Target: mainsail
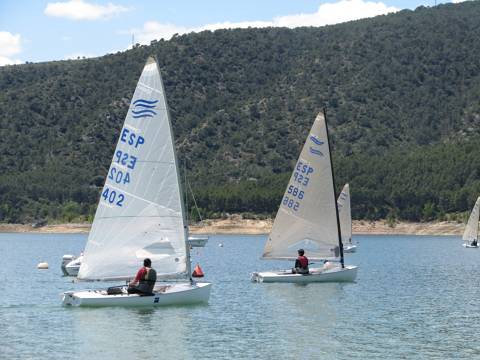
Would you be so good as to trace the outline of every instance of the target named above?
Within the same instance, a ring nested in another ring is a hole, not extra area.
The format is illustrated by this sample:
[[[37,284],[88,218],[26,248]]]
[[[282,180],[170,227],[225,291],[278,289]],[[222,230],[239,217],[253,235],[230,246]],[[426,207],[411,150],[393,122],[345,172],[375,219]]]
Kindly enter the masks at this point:
[[[273,227],[264,249],[263,258],[272,259],[292,259],[296,257],[297,249],[303,248],[310,259],[323,259],[340,257],[339,234],[335,196],[329,146],[329,142],[324,115],[320,113],[315,120],[295,167],[275,219]]]
[[[352,244],[352,229],[351,208],[349,186],[348,182],[344,186],[338,198],[337,203],[338,210],[339,214],[340,225],[341,229],[342,241],[343,244],[347,243]]]
[[[470,242],[477,239],[478,235],[479,210],[480,206],[480,197],[478,197],[471,213],[466,227],[462,238],[464,241],[468,241]]]
[[[158,275],[168,277],[178,277],[187,273],[186,227],[183,209],[182,194],[179,182],[177,164],[171,125],[161,76],[155,59],[149,58],[143,70],[132,99],[107,176],[89,236],[78,278],[88,280],[124,279],[133,277],[145,258],[150,258]]]

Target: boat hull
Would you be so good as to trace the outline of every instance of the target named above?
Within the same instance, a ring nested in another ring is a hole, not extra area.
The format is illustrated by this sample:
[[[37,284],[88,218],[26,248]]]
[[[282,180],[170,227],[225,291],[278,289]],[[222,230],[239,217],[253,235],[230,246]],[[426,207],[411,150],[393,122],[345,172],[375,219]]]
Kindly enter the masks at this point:
[[[357,248],[357,246],[355,245],[345,245],[344,248],[344,253],[352,253],[356,252]]]
[[[71,261],[62,267],[62,270],[66,276],[77,276],[83,259],[83,255],[82,255],[77,258],[75,258]]]
[[[209,237],[205,235],[206,236],[198,235],[193,235],[188,237],[188,245],[190,245],[192,247],[205,247],[205,246],[209,239]]]
[[[320,268],[311,268],[309,274],[292,274],[291,270],[260,272],[252,273],[251,279],[253,282],[266,283],[280,282],[291,283],[301,283],[324,282],[351,282],[355,281],[358,267],[349,265],[343,268],[339,267],[336,267],[332,269],[324,270]]]
[[[479,246],[478,245],[476,246],[468,244],[464,244],[462,245],[466,248],[478,248]]]
[[[108,295],[106,290],[89,290],[74,292],[67,292],[63,294],[63,305],[67,306],[90,307],[105,307],[118,306],[125,307],[148,306],[185,305],[208,302],[212,283],[202,283],[183,283],[167,284],[154,288],[154,295],[148,296],[141,296],[138,294],[127,294],[126,287],[122,287],[123,293],[115,295]]]
[[[76,265],[68,266],[69,265],[65,266],[65,270],[64,272],[66,276],[77,276],[79,271],[80,265]]]

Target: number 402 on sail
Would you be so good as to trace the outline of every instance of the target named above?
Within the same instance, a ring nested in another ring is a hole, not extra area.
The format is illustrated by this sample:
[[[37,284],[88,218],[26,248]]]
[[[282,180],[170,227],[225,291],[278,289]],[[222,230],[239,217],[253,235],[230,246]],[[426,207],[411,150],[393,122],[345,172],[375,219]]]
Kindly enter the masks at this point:
[[[121,193],[117,193],[117,191],[109,189],[110,188],[106,187],[105,188],[102,194],[102,198],[107,202],[121,207],[123,204],[124,199],[125,201],[125,196]]]

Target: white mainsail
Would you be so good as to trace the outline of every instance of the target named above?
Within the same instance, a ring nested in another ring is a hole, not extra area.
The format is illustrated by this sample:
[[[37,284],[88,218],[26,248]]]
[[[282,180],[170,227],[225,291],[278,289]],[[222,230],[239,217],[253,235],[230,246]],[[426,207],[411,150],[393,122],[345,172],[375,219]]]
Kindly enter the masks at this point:
[[[133,277],[145,258],[150,258],[159,276],[176,277],[186,276],[188,256],[186,246],[187,229],[184,217],[182,197],[171,125],[161,76],[155,59],[149,58],[143,70],[132,99],[107,176],[89,236],[78,278],[85,280],[101,280],[124,279]]]
[[[310,259],[317,259],[338,258],[340,254],[336,204],[327,131],[324,115],[320,113],[315,120],[295,167],[275,219],[273,227],[264,249],[263,259],[292,259],[296,257],[298,248],[303,248]]]
[[[337,200],[337,204],[339,215],[340,224],[342,239],[343,244],[347,243],[352,244],[352,229],[351,208],[349,186],[348,182],[344,186]]]
[[[477,239],[478,235],[478,230],[480,201],[480,197],[478,197],[470,215],[468,222],[462,237],[462,240],[471,242],[472,241]]]

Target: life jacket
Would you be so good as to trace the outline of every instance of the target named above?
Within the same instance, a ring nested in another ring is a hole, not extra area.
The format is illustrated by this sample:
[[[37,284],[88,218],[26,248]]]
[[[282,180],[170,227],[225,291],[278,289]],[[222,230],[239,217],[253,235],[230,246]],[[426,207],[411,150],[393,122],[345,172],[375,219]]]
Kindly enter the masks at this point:
[[[137,289],[144,293],[152,293],[157,277],[156,271],[152,268],[146,268],[147,271],[145,273],[143,277],[144,278],[139,281],[139,286],[138,284]]]
[[[298,256],[297,260],[299,261],[300,267],[304,269],[308,268],[308,258],[304,256]]]

